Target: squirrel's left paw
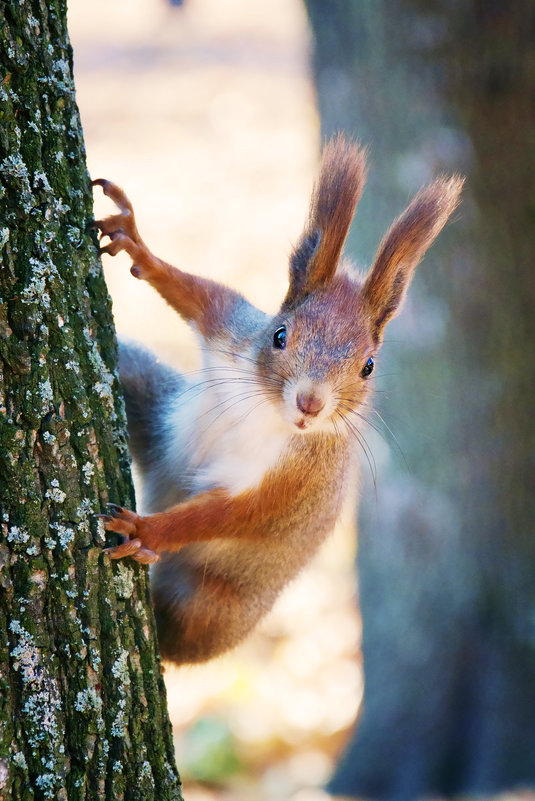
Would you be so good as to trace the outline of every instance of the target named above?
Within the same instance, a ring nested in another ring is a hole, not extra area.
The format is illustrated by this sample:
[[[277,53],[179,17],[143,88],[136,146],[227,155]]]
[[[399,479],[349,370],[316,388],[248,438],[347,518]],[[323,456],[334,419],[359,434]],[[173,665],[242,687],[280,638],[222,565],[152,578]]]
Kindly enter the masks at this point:
[[[114,504],[108,504],[109,513],[104,515],[98,515],[103,521],[106,530],[115,532],[123,536],[124,540],[121,544],[104,549],[111,559],[120,559],[130,556],[138,562],[146,564],[158,561],[160,557],[157,553],[144,545],[141,538],[142,518],[134,512]]]

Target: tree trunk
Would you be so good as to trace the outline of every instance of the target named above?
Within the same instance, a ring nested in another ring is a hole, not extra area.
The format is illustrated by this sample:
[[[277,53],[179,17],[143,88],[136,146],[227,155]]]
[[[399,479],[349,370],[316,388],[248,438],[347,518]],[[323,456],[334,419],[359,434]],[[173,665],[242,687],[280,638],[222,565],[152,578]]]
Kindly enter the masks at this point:
[[[124,408],[116,370],[116,343],[111,309],[90,225],[92,204],[79,116],[75,101],[65,1],[14,0],[0,3],[0,332],[0,797],[4,801],[48,799],[159,799],[181,799],[145,570],[133,564],[112,565],[102,551],[103,534],[94,516],[110,501],[131,506],[134,502],[125,434]]]
[[[316,40],[315,66],[325,133],[345,127],[371,146],[371,186],[362,201],[351,243],[358,256],[368,262],[383,228],[403,207],[407,195],[440,171],[468,173],[467,187],[457,220],[441,236],[420,269],[401,319],[393,326],[378,365],[378,401],[388,425],[394,429],[405,462],[377,445],[379,469],[377,503],[372,489],[361,494],[359,565],[365,685],[362,715],[353,740],[330,787],[336,793],[390,799],[410,799],[432,794],[484,793],[535,784],[535,548],[534,423],[535,282],[532,274],[535,244],[533,131],[535,127],[535,8],[526,0],[508,4],[409,0],[398,3],[307,0]]]

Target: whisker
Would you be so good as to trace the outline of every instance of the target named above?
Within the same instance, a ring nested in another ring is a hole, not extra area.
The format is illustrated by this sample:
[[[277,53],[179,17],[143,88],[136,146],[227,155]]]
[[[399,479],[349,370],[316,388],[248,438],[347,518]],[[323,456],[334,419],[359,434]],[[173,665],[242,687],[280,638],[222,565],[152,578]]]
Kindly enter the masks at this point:
[[[241,380],[247,380],[258,381],[259,377],[257,372],[252,370],[248,370],[233,366],[221,365],[213,365],[182,373],[186,377],[190,377],[203,374],[219,372],[230,379]],[[275,373],[275,376],[263,376],[262,379],[267,382],[279,384],[279,379]]]
[[[234,358],[241,359],[254,365],[256,374],[258,367],[257,360],[242,353],[224,349],[219,349],[211,351],[213,352],[221,353]],[[279,377],[283,382],[289,380],[291,376],[290,372],[282,370],[282,365],[278,368],[272,367],[274,376]],[[297,354],[297,357],[301,366],[303,363],[303,358],[301,354]],[[271,376],[262,376],[269,380]]]
[[[339,405],[342,410],[349,415],[353,415],[367,424],[383,438],[384,438],[383,432],[376,426],[363,414],[356,409],[354,405],[348,401],[344,399],[339,399]],[[365,404],[361,404],[362,407]]]
[[[244,372],[249,373],[258,379],[258,367],[257,360],[242,353],[222,348],[215,349],[213,348],[201,348],[202,352],[206,354],[218,353],[236,359],[240,359],[253,366],[254,370],[249,371],[244,369]],[[269,383],[270,382],[280,386],[291,377],[290,374],[279,369],[272,369],[272,375],[262,375],[262,380]],[[208,367],[203,369],[220,369],[225,371],[232,370],[237,372],[241,368],[234,366],[223,365],[221,366]]]
[[[182,391],[176,397],[181,399],[189,393],[197,392],[195,393],[200,394],[207,389],[213,389],[224,386],[230,383],[229,378],[218,378],[216,379],[208,379],[199,383],[193,384]]]
[[[381,414],[377,409],[371,408],[371,412],[377,416],[390,436],[397,452],[401,458],[408,472],[411,470],[409,464],[398,440],[394,432],[386,422]],[[357,417],[357,418],[365,423],[381,437],[387,445],[391,445],[385,433],[380,427],[376,425],[367,417],[354,408],[346,406],[342,404],[342,408],[347,412]]]
[[[226,398],[224,398],[218,403],[209,408],[197,417],[198,420],[223,407],[222,412],[211,422],[215,422],[223,414],[235,405],[248,399],[260,395],[265,395],[265,393],[260,390],[253,392],[249,391],[236,394]]]
[[[238,422],[242,422],[246,420],[248,416],[264,403],[268,402],[269,398],[264,397],[250,409],[240,418]]]
[[[260,395],[261,400],[251,409],[247,410],[247,412],[235,421],[236,425],[244,419],[261,404],[270,400],[270,395],[273,397],[278,397],[278,393],[272,392],[267,392],[262,388],[253,392],[249,391],[232,395],[232,396],[223,399],[217,404],[211,407],[196,418],[198,422],[203,417],[207,418],[207,425],[202,429],[204,434],[211,426],[216,424],[221,418],[237,405]],[[211,420],[208,416],[220,409],[219,413]]]
[[[384,418],[381,414],[376,408],[371,411],[377,416],[388,432],[392,438],[397,450],[403,461],[406,467],[410,473],[411,469],[399,442],[395,434],[391,428],[387,423]],[[371,424],[367,419],[366,422],[371,425]]]
[[[332,424],[334,431],[335,435],[337,438],[341,438],[341,434],[338,425],[338,421],[337,423],[336,417],[333,417],[329,420]]]
[[[377,494],[377,467],[374,455],[366,439],[353,422],[337,408],[336,414],[346,427],[349,433],[353,435],[359,444],[367,460],[373,483],[376,496]]]

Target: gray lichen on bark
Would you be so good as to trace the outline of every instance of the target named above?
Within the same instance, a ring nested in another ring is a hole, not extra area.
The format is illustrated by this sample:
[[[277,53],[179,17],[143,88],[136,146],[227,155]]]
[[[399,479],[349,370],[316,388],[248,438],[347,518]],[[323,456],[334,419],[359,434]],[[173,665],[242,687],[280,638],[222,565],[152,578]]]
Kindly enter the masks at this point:
[[[94,516],[109,501],[133,505],[123,403],[116,368],[116,342],[110,304],[91,228],[91,195],[72,74],[72,57],[66,26],[66,5],[62,1],[14,0],[0,4],[0,711],[0,799],[181,799],[145,570],[131,565],[112,566],[102,551],[103,535]]]

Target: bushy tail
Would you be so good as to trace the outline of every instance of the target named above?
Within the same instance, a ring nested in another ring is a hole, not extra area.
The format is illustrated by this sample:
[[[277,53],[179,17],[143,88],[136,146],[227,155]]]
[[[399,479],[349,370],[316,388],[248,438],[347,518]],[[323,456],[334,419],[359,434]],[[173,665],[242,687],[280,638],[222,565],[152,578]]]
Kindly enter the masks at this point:
[[[184,380],[180,374],[160,361],[157,356],[150,351],[134,343],[119,342],[119,373],[124,392],[131,452],[143,473],[157,460],[163,443],[161,426],[165,411],[171,397],[179,392]]]

